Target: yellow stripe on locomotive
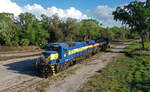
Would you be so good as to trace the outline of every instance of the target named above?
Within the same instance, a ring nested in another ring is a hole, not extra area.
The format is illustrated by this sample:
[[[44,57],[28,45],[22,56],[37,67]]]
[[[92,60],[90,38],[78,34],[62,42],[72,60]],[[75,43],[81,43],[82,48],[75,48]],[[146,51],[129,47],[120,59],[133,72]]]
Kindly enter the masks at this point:
[[[46,58],[46,62],[49,62],[50,60],[54,60],[58,59],[58,53],[54,54],[52,54],[48,57]]]
[[[51,60],[54,60],[58,59],[58,53],[54,54],[49,55],[51,56]]]
[[[69,55],[70,55],[80,52],[89,48],[92,48],[94,46],[92,45],[88,45],[90,46],[86,46],[84,47],[78,48],[71,50],[69,50]]]

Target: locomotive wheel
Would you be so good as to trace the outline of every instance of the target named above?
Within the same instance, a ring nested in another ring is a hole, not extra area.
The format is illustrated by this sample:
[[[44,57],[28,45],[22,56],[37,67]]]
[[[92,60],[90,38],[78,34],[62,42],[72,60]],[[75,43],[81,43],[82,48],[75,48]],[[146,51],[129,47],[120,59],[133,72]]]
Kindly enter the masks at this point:
[[[106,50],[106,46],[103,46],[102,49],[102,51],[105,51]]]
[[[64,62],[63,65],[63,72],[66,68],[66,66]]]
[[[42,76],[43,75],[42,77],[47,78],[48,76],[48,67],[46,66],[44,66],[42,72],[43,72]]]
[[[60,71],[61,71],[65,70],[64,65],[64,63],[60,65]]]
[[[69,68],[70,62],[67,61],[66,68],[68,69]]]
[[[70,66],[74,65],[73,64],[73,60],[70,60]]]
[[[61,69],[60,65],[56,65],[56,73],[60,72],[61,70]]]
[[[41,64],[38,64],[38,69],[37,67],[38,70],[37,71],[39,76],[43,78],[48,78],[49,75],[52,75],[52,72],[50,67],[48,67],[50,66],[43,63],[39,63]]]
[[[62,65],[59,65],[59,71],[62,71]]]
[[[73,64],[74,66],[77,62],[75,59],[73,62]]]
[[[40,70],[40,75],[39,73],[40,77],[45,78],[47,78],[48,77],[47,70],[46,66],[42,66]]]

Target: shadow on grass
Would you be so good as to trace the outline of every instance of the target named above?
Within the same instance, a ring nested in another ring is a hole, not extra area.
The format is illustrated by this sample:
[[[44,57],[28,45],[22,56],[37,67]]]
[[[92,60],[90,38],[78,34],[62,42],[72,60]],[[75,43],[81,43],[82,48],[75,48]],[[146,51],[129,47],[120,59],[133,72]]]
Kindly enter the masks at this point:
[[[125,55],[129,57],[140,56],[150,56],[150,50],[147,48],[144,49],[138,48],[135,49],[129,52],[125,52],[123,51],[121,52],[126,54]],[[141,52],[146,51],[143,53]],[[137,52],[138,51],[140,52]]]

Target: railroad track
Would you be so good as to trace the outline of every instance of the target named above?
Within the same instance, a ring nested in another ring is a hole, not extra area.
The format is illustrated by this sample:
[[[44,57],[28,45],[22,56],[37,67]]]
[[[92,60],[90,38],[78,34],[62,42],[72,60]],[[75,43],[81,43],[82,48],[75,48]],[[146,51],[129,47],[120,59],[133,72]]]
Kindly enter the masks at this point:
[[[41,54],[33,54],[31,55],[17,56],[1,60],[0,63],[0,92],[21,92],[19,91],[23,92],[20,90],[25,90],[29,88],[35,84],[39,84],[37,83],[44,80],[43,79],[36,76],[35,69],[35,64],[36,60],[40,57]],[[27,91],[22,91],[25,92],[29,92]]]
[[[30,53],[35,52],[42,52],[44,50],[38,50],[30,51],[32,50],[28,51],[29,50],[25,51],[11,51],[1,52],[0,50],[0,55],[3,54],[10,54],[23,53],[29,53],[32,52]]]
[[[0,60],[1,61],[13,59],[25,58],[28,57],[41,56],[41,53],[39,53],[37,54],[26,55],[18,56],[11,56],[7,58],[1,59]]]
[[[32,78],[32,79],[25,81],[24,81],[19,84],[13,86],[6,89],[4,89],[1,91],[0,92],[27,92],[31,89],[36,87],[37,85],[47,79],[36,78]]]

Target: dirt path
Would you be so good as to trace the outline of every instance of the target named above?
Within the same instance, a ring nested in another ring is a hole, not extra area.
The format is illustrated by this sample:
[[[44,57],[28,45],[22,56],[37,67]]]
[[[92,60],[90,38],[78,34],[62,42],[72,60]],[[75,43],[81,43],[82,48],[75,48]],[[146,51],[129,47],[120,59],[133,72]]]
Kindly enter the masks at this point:
[[[80,68],[76,70],[75,74],[71,75],[72,76],[67,77],[63,80],[60,80],[56,81],[56,83],[52,85],[50,85],[50,88],[48,88],[47,87],[46,92],[77,92],[79,90],[83,83],[87,82],[88,79],[92,76],[96,74],[99,69],[101,69],[107,65],[107,63],[113,60],[115,56],[119,55],[121,50],[125,47],[132,43],[133,42],[127,42],[125,43],[116,45],[115,44],[111,50],[105,53],[97,59],[91,62],[85,64]]]

